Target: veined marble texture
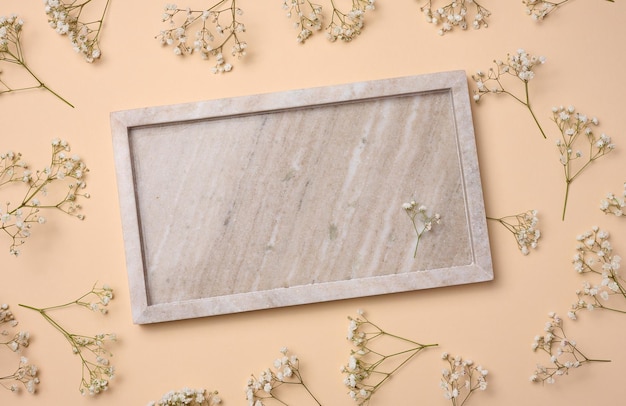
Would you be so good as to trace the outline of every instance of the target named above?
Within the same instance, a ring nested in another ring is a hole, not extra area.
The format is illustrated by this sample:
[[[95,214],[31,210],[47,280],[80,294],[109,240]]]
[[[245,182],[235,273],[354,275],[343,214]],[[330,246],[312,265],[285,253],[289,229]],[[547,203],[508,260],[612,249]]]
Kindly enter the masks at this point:
[[[450,270],[472,268],[477,260],[467,193],[468,179],[479,184],[478,207],[483,207],[478,170],[471,165],[469,179],[463,157],[466,140],[460,140],[454,96],[450,88],[428,91],[369,97],[288,108],[281,108],[128,128],[128,151],[130,155],[147,307],[214,298],[244,302],[227,306],[228,312],[272,307],[274,293],[293,297],[277,301],[276,306],[355,296],[376,293],[414,289],[417,284],[397,282],[377,290],[367,285],[379,278],[406,277],[436,270],[447,270],[445,281],[430,283],[434,286],[469,282],[462,272],[456,278]],[[423,234],[415,257],[416,232],[402,205],[412,200],[427,207],[428,214],[440,213],[442,222]],[[247,302],[269,297],[269,303],[246,306]],[[309,296],[301,294],[314,285],[320,288]],[[480,222],[481,237],[489,250],[484,227]],[[337,285],[339,294],[323,292]]]

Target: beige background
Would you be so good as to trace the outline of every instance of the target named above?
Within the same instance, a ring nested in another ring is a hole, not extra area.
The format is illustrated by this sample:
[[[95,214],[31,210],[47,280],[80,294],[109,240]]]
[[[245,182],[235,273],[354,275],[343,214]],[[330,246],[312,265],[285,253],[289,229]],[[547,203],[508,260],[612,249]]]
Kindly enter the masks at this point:
[[[548,311],[566,313],[582,280],[571,268],[576,236],[596,224],[611,232],[615,253],[626,255],[624,220],[605,216],[597,207],[607,192],[621,193],[625,178],[623,96],[626,88],[623,17],[626,11],[625,2],[573,1],[539,25],[526,16],[521,1],[484,1],[493,13],[488,30],[451,33],[439,38],[435,27],[425,23],[416,0],[382,2],[367,17],[364,33],[351,44],[330,44],[319,33],[302,46],[295,42],[296,33],[280,8],[281,2],[242,0],[249,53],[228,75],[210,74],[211,63],[195,57],[176,58],[153,38],[163,26],[160,20],[163,3],[152,1],[112,1],[102,36],[103,59],[90,66],[71,50],[69,42],[48,29],[42,3],[5,0],[0,4],[0,15],[18,12],[25,21],[23,44],[28,62],[41,78],[76,106],[73,110],[42,90],[0,95],[1,118],[0,149],[20,151],[33,166],[43,166],[49,155],[49,141],[55,137],[66,138],[91,169],[87,181],[92,198],[85,203],[86,222],[80,222],[61,216],[50,216],[47,225],[35,228],[18,259],[8,256],[9,239],[0,240],[7,250],[0,250],[3,277],[0,301],[10,304],[21,324],[34,337],[25,354],[41,368],[41,384],[36,397],[0,391],[0,404],[99,404],[140,405],[183,386],[219,389],[226,405],[245,404],[244,389],[248,375],[269,366],[284,344],[300,356],[303,375],[324,405],[351,405],[338,368],[347,360],[350,348],[345,338],[348,317],[359,307],[390,331],[426,342],[439,342],[440,348],[423,353],[376,394],[371,405],[449,405],[438,387],[442,350],[472,358],[489,369],[489,389],[467,403],[471,405],[580,405],[590,403],[619,404],[625,361],[626,316],[597,312],[567,324],[568,331],[589,354],[612,359],[613,363],[585,366],[551,386],[532,385],[527,381],[536,363],[548,360],[530,349],[533,337],[541,332]],[[540,211],[540,249],[523,258],[509,232],[493,222],[489,227],[495,275],[494,282],[144,326],[132,325],[109,123],[110,111],[461,69],[471,74],[520,47],[548,58],[531,84],[533,104],[551,140],[543,140],[526,111],[508,97],[489,97],[473,110],[486,209],[490,216],[502,216],[534,208]],[[109,283],[117,293],[106,318],[82,312],[63,313],[67,325],[84,332],[116,332],[121,340],[112,347],[117,375],[108,393],[92,399],[79,396],[80,364],[61,337],[36,314],[19,309],[17,302],[44,306],[70,300],[97,281]],[[618,150],[599,161],[573,183],[566,222],[560,220],[564,183],[554,141],[557,135],[549,118],[552,105],[573,104],[583,113],[600,118],[600,130],[613,137]],[[0,361],[4,373],[16,358],[2,351]],[[312,404],[304,395],[299,405]],[[179,6],[204,4],[190,1]]]

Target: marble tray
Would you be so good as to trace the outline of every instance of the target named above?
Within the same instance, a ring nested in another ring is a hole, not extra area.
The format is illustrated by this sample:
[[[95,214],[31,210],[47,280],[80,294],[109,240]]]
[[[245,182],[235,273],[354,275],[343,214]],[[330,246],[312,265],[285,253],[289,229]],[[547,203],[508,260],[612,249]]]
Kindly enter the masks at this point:
[[[492,266],[466,78],[463,70],[369,82],[113,112],[111,122],[127,266],[134,323],[143,324],[487,281],[493,278]],[[422,235],[415,257],[416,231],[402,205],[413,200],[427,207],[427,214],[440,213],[441,222]]]

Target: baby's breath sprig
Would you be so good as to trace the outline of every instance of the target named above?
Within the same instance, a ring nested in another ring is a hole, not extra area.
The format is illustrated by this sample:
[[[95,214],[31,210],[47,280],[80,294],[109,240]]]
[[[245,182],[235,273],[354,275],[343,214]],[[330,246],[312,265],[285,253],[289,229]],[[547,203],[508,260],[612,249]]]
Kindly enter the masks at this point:
[[[538,66],[545,63],[546,58],[542,56],[534,56],[528,53],[523,49],[519,49],[513,54],[508,54],[506,61],[498,60],[494,60],[495,68],[490,68],[486,74],[480,70],[471,78],[476,82],[477,90],[474,90],[473,100],[478,103],[484,96],[491,94],[507,94],[527,108],[545,140],[547,138],[531,106],[529,94],[529,82],[534,78],[535,74],[534,69]],[[506,89],[504,81],[508,77],[512,77],[522,82],[524,86],[524,95],[516,94]]]
[[[486,377],[488,374],[488,370],[468,359],[463,359],[459,356],[453,356],[444,351],[441,358],[449,364],[449,368],[444,368],[442,372],[442,377],[440,385],[444,392],[444,397],[452,402],[452,406],[463,406],[468,400],[473,393],[477,390],[483,391],[487,389],[487,382]]]
[[[578,368],[583,365],[593,362],[610,362],[610,360],[596,359],[592,359],[583,354],[579,349],[576,342],[568,338],[565,333],[563,327],[563,319],[554,312],[548,314],[550,320],[544,325],[544,334],[535,336],[532,348],[533,352],[542,351],[546,353],[550,356],[551,365],[547,367],[539,364],[530,379],[530,382],[555,383],[555,378],[569,374],[570,370]]]
[[[621,196],[618,196],[612,193],[608,193],[605,199],[601,200],[600,209],[606,214],[611,214],[617,217],[624,217],[624,207],[626,207],[626,182],[624,182],[624,189]]]
[[[16,352],[21,351],[22,348],[28,347],[29,343],[30,335],[28,331],[19,331],[14,334],[12,338],[7,341],[0,341],[0,345],[2,345],[10,349],[11,351]],[[13,319],[5,321],[5,319],[0,319],[0,324],[10,323],[12,327],[16,326],[17,322]],[[2,310],[2,314],[0,314],[0,317],[5,316],[8,314],[12,317],[12,314],[8,311],[8,305],[4,304],[1,306],[7,310]],[[7,337],[13,334],[4,328],[0,333],[1,336]]]
[[[246,26],[237,19],[244,12],[237,6],[237,0],[221,0],[216,2],[209,8],[202,10],[181,9],[174,4],[166,4],[162,18],[162,22],[168,22],[172,28],[162,31],[155,37],[163,46],[174,46],[174,55],[190,55],[196,52],[200,54],[202,58],[208,60],[211,56],[215,56],[216,64],[212,69],[212,73],[219,73],[230,72],[234,66],[227,62],[224,56],[226,44],[232,41],[232,46],[230,50],[231,55],[238,58],[245,56],[247,52],[247,42],[240,40]],[[192,27],[200,27],[195,32],[191,33]],[[212,24],[214,31],[209,28]],[[216,35],[220,37],[216,42]]]
[[[114,367],[110,365],[109,357],[113,355],[106,347],[106,342],[116,340],[115,334],[106,333],[89,336],[69,332],[50,316],[49,311],[75,306],[83,307],[104,314],[108,313],[105,308],[113,297],[113,292],[111,288],[105,285],[99,288],[94,285],[91,290],[72,301],[59,305],[41,308],[20,304],[20,306],[37,312],[60,333],[70,344],[73,353],[79,356],[82,366],[81,371],[82,375],[79,390],[81,394],[97,395],[108,389],[110,379],[114,377]]]
[[[28,331],[18,331],[10,340],[2,342],[0,344],[5,346],[14,352],[18,352],[22,348],[28,347],[29,343],[30,335]],[[4,336],[8,336],[9,335],[8,331],[4,330],[0,334]]]
[[[41,215],[42,210],[54,209],[83,221],[84,215],[80,213],[81,207],[79,203],[80,199],[89,198],[89,194],[82,191],[87,187],[84,178],[88,169],[80,157],[74,154],[70,155],[70,146],[65,140],[53,139],[52,145],[51,159],[49,165],[44,168],[33,173],[21,159],[21,153],[8,152],[0,154],[0,188],[15,185],[23,185],[27,188],[20,202],[13,204],[7,201],[5,210],[0,209],[0,230],[7,234],[12,240],[9,250],[10,254],[18,256],[21,251],[17,248],[24,243],[24,239],[30,236],[31,224],[46,224],[46,218]],[[58,185],[65,188],[64,193],[60,196],[50,190]]]
[[[0,325],[7,324],[8,324],[12,327],[13,327],[17,326],[18,322],[15,318],[8,304],[5,303],[0,305]]]
[[[290,355],[287,348],[283,347],[280,351],[282,356],[274,361],[273,369],[268,367],[260,373],[258,378],[253,375],[248,379],[246,391],[246,397],[249,405],[256,406],[264,406],[266,402],[272,400],[286,406],[289,404],[279,398],[276,393],[278,388],[284,385],[301,385],[312,398],[318,406],[322,405],[304,382],[299,367],[299,358],[295,355]]]
[[[555,11],[570,0],[563,0],[555,2],[546,0],[522,0],[522,4],[525,6],[527,15],[531,16],[533,20],[537,21],[541,21],[550,14]],[[614,2],[614,0],[605,0],[609,2]]]
[[[350,323],[347,338],[356,348],[351,349],[351,353],[347,364],[341,367],[341,371],[344,375],[344,384],[348,389],[348,394],[359,406],[368,405],[373,395],[391,376],[423,350],[427,348],[436,346],[439,344],[424,344],[387,332],[374,323],[367,319],[362,311],[358,311],[358,317],[348,317]],[[384,353],[377,349],[376,342],[385,337],[407,345],[404,349],[390,353]],[[393,368],[388,371],[382,369],[387,361],[392,362],[396,361]]]
[[[80,19],[87,6],[94,0],[44,0],[45,10],[48,20],[49,25],[60,35],[67,35],[75,52],[82,54],[86,62],[91,63],[101,58],[101,52],[99,40],[105,17],[109,4],[110,0],[106,0],[103,10],[99,19],[92,21],[84,21]]]
[[[594,117],[590,118],[583,114],[577,112],[573,106],[565,107],[561,106],[552,108],[553,120],[559,129],[561,138],[556,140],[556,145],[559,151],[560,157],[560,161],[563,166],[566,185],[565,195],[562,214],[562,220],[565,219],[566,210],[571,183],[593,162],[612,151],[615,147],[610,137],[603,133],[597,138],[593,132],[592,127],[598,125],[598,119]],[[588,145],[585,149],[586,153],[576,147],[580,143],[585,143],[581,139],[582,137]]]
[[[24,22],[15,14],[7,16],[0,16],[0,62],[5,62],[19,66],[26,70],[37,83],[36,85],[23,87],[13,87],[3,79],[0,78],[0,94],[20,91],[32,89],[45,89],[62,101],[71,107],[75,107],[73,105],[41,81],[30,68],[25,61],[24,52],[21,43],[22,30]]]
[[[538,241],[541,236],[541,231],[537,229],[538,219],[536,210],[528,210],[528,211],[514,215],[499,218],[487,217],[488,220],[496,221],[502,225],[514,235],[518,247],[523,255],[529,255],[531,247],[534,250],[538,245]]]
[[[428,0],[426,4],[420,8],[425,17],[427,22],[441,27],[438,31],[438,35],[443,35],[447,32],[452,31],[455,26],[465,31],[468,27],[467,17],[468,11],[468,5],[475,7],[474,17],[471,25],[473,29],[488,28],[488,23],[487,19],[491,14],[491,12],[474,0],[454,0],[442,7],[433,9],[433,0]]]
[[[365,12],[371,10],[375,10],[375,0],[352,0],[352,9],[347,13],[342,12],[335,4],[334,0],[331,0],[332,11],[331,20],[326,29],[328,39],[332,42],[339,40],[349,42],[356,38],[361,32],[363,28]]]
[[[9,338],[8,337],[12,336],[11,338],[5,341],[4,340],[0,341],[0,346],[4,346],[12,351],[16,353],[21,353],[21,350],[29,346],[30,335],[28,331],[19,331],[14,333],[4,328],[0,331],[0,336]],[[18,323],[15,319],[7,304],[2,304],[0,307],[0,325],[9,324],[10,328],[17,327]]]
[[[595,226],[590,230],[577,237],[578,244],[576,248],[576,253],[572,261],[575,270],[581,274],[595,274],[601,278],[599,283],[593,284],[587,281],[583,282],[583,288],[576,292],[578,299],[572,306],[568,316],[572,319],[576,319],[578,312],[584,309],[589,310],[599,309],[622,313],[626,313],[626,306],[616,307],[604,304],[613,296],[618,295],[626,299],[626,281],[618,274],[621,263],[621,257],[613,252],[612,246],[609,240],[609,233]]]
[[[39,383],[39,379],[37,376],[37,367],[28,363],[27,357],[20,357],[20,361],[17,369],[12,374],[5,376],[0,376],[0,385],[13,392],[18,392],[19,388],[18,383],[22,383],[29,393],[35,393],[35,385]],[[6,337],[13,336],[7,341],[0,341],[0,346],[4,346],[16,353],[21,353],[23,348],[28,347],[30,336],[27,331],[19,331],[14,334],[7,329],[3,328],[0,332],[1,336]],[[0,307],[0,325],[8,324],[12,328],[16,327],[18,323],[7,304],[2,304]],[[5,383],[10,381],[15,381],[11,383]]]
[[[184,405],[193,406],[214,406],[221,403],[221,399],[218,395],[218,391],[209,391],[205,389],[196,389],[184,388],[177,391],[171,391],[163,395],[159,401],[152,401],[148,403],[148,406],[180,406]]]
[[[411,201],[402,205],[403,209],[410,219],[416,234],[416,238],[417,238],[414,251],[414,258],[416,258],[420,240],[423,234],[428,231],[432,230],[433,224],[439,224],[441,220],[440,214],[429,215],[425,206],[417,203],[415,200],[411,200]]]
[[[22,384],[28,393],[34,394],[36,390],[36,385],[40,383],[39,377],[37,376],[38,368],[34,365],[29,363],[28,358],[21,356],[18,367],[12,374],[5,376],[0,376],[0,385],[11,392],[19,392],[19,384]],[[5,383],[7,382],[13,382],[11,383]]]
[[[555,11],[570,0],[563,0],[556,2],[549,1],[543,0],[521,0],[526,9],[526,14],[532,17],[533,20],[537,21],[541,21],[551,13]]]
[[[322,6],[314,3],[309,0],[283,0],[282,8],[285,10],[288,18],[295,17],[297,20],[293,27],[299,30],[296,42],[303,43],[313,34],[313,31],[319,31],[322,27]]]

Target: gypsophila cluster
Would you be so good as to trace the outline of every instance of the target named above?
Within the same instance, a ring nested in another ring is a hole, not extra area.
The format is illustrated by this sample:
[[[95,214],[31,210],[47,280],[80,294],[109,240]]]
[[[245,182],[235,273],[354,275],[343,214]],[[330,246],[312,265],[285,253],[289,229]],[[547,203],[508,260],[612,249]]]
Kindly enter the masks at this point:
[[[40,382],[38,375],[37,377],[38,369],[35,365],[29,363],[28,358],[21,356],[18,367],[12,374],[5,376],[0,376],[0,385],[12,392],[19,392],[20,384],[25,388],[28,393],[34,394],[36,390],[36,387]],[[12,383],[5,383],[10,382]]]
[[[46,223],[47,218],[42,215],[42,211],[51,210],[59,211],[83,221],[84,216],[81,212],[81,200],[91,197],[83,190],[87,187],[84,178],[89,169],[78,155],[70,153],[71,149],[66,141],[55,138],[52,142],[51,158],[49,164],[42,169],[33,172],[23,160],[21,154],[10,151],[0,154],[0,188],[13,187],[21,187],[25,190],[20,201],[13,203],[6,200],[6,206],[0,209],[0,230],[11,238],[10,254],[16,256],[20,254],[19,248],[31,234],[32,225],[41,225]]]
[[[163,46],[173,46],[174,54],[182,56],[197,53],[206,61],[213,57],[216,63],[212,69],[212,73],[219,73],[230,72],[234,66],[226,60],[225,53],[229,53],[234,57],[241,58],[247,54],[247,43],[240,38],[245,31],[245,25],[237,19],[244,13],[238,6],[236,0],[220,0],[205,10],[195,10],[178,8],[175,4],[166,4],[162,18],[162,22],[168,22],[171,28],[162,31],[156,37]],[[226,46],[231,43],[230,51]]]
[[[538,221],[538,212],[535,210],[530,210],[515,215],[498,218],[487,217],[488,220],[496,221],[502,225],[514,235],[517,244],[520,251],[523,255],[528,255],[531,249],[537,248],[541,233],[537,227]]]
[[[297,356],[289,353],[288,348],[284,347],[280,350],[281,356],[274,361],[273,368],[265,368],[257,377],[253,375],[248,379],[246,390],[246,397],[249,406],[263,406],[269,401],[274,401],[280,404],[287,405],[277,394],[279,388],[284,385],[301,385],[317,404],[321,406],[320,402],[316,398],[304,382],[299,367],[299,360]]]
[[[488,374],[488,370],[468,359],[463,359],[459,356],[453,356],[447,353],[442,353],[442,359],[448,363],[449,367],[442,370],[442,378],[440,382],[440,386],[443,391],[446,399],[450,400],[453,406],[460,406],[464,405],[473,393],[477,390],[483,391],[487,389],[487,382],[486,377]]]
[[[91,290],[72,301],[59,305],[41,308],[20,304],[20,306],[37,312],[67,340],[71,347],[73,353],[80,358],[82,366],[81,371],[82,375],[79,390],[81,394],[96,395],[108,390],[109,382],[114,376],[114,369],[109,359],[113,355],[107,348],[108,343],[116,340],[115,334],[102,333],[89,336],[70,332],[51,316],[49,312],[73,306],[83,307],[103,314],[108,313],[102,307],[108,305],[113,296],[113,292],[111,288],[105,285],[98,289],[95,284]]]
[[[601,200],[600,209],[606,214],[612,214],[618,217],[624,216],[624,207],[626,207],[626,181],[624,184],[624,189],[621,196],[618,196],[612,193],[608,193],[605,199]]]
[[[414,259],[417,255],[417,252],[422,235],[426,232],[431,231],[434,224],[439,224],[441,220],[440,214],[436,213],[433,215],[428,214],[427,209],[424,205],[419,204],[414,200],[411,201],[402,205],[402,208],[410,219],[416,235],[416,242],[414,252]]]
[[[551,13],[564,4],[570,0],[563,0],[555,3],[550,1],[542,0],[522,0],[522,4],[525,6],[526,12],[533,20],[537,21],[541,21]]]
[[[420,8],[427,22],[439,27],[438,34],[443,35],[447,32],[452,31],[455,26],[465,31],[470,26],[475,29],[480,29],[481,27],[488,28],[487,18],[491,15],[490,11],[482,6],[474,0],[454,0],[442,7],[436,8],[433,7],[433,0],[428,0],[426,4]],[[474,11],[474,16],[470,24],[468,24],[468,7]]]
[[[439,344],[424,344],[387,332],[366,318],[362,311],[358,311],[358,317],[348,317],[349,323],[347,338],[353,346],[347,363],[340,368],[344,378],[343,383],[348,389],[348,394],[359,406],[368,405],[375,392],[405,364],[426,348],[435,346]],[[378,347],[384,346],[384,339],[390,339],[396,344],[401,344],[404,348],[398,351],[387,353]]]
[[[535,56],[528,53],[523,49],[519,49],[514,53],[508,54],[506,61],[498,60],[494,60],[495,68],[491,68],[485,73],[479,70],[472,78],[476,84],[477,88],[474,92],[473,100],[478,103],[484,96],[492,94],[505,94],[512,97],[527,108],[540,131],[543,137],[547,138],[544,131],[536,117],[530,103],[529,92],[529,82],[535,77],[535,68],[545,63],[546,58],[542,56]],[[517,94],[505,88],[506,79],[511,77],[522,82],[524,88],[523,95]]]
[[[4,328],[0,332],[0,336],[5,337],[13,336],[8,341],[0,341],[0,345],[3,345],[14,352],[21,352],[22,349],[28,347],[29,343],[30,335],[28,331],[19,331],[14,333]],[[10,329],[15,327],[19,324],[15,319],[10,309],[8,304],[2,304],[0,307],[0,326],[4,324],[8,324]]]
[[[4,324],[8,324],[12,327],[16,327],[18,323],[9,307],[9,305],[5,303],[5,304],[0,305],[0,325]]]
[[[14,353],[21,353],[24,348],[28,347],[30,336],[27,331],[19,331],[15,333],[9,330],[15,328],[18,324],[7,304],[2,304],[0,307],[0,326],[8,324],[8,329],[3,327],[0,333],[0,345],[3,345]],[[0,383],[4,388],[13,392],[18,392],[20,387],[20,382],[23,385],[27,392],[31,394],[35,392],[35,387],[39,382],[37,375],[38,370],[36,366],[29,363],[27,358],[20,356],[18,368],[11,374],[4,376],[0,376]],[[4,337],[12,337],[5,341]]]
[[[18,352],[22,348],[28,347],[29,343],[30,335],[28,331],[19,331],[15,333],[11,339],[7,341],[0,342],[0,344],[5,346],[14,352]],[[6,336],[9,334],[4,330],[1,332],[2,336]]]
[[[331,0],[332,11],[331,20],[326,29],[327,37],[332,43],[338,40],[345,42],[349,42],[356,38],[362,31],[364,24],[364,19],[366,11],[375,10],[375,0],[352,0],[352,7],[350,11],[346,13],[337,8],[333,0]]]
[[[218,395],[218,391],[208,391],[205,389],[196,389],[184,388],[177,391],[171,391],[163,395],[159,401],[150,401],[146,406],[182,406],[186,405],[191,406],[213,406],[221,404],[221,399]]]
[[[626,313],[626,306],[607,305],[610,298],[616,295],[626,299],[626,283],[619,273],[621,262],[621,257],[613,252],[612,246],[609,240],[609,233],[594,226],[590,231],[585,232],[577,237],[578,242],[573,260],[573,267],[577,273],[596,275],[599,280],[596,284],[584,280],[582,289],[577,291],[577,301],[573,304],[568,316],[573,319],[577,319],[577,313],[582,310],[604,309],[621,313]]]
[[[598,119],[577,112],[573,106],[565,107],[561,106],[552,108],[553,119],[560,132],[560,138],[555,142],[560,154],[559,158],[564,170],[566,186],[562,215],[564,221],[571,183],[593,162],[612,151],[615,147],[609,136],[603,133],[598,138],[592,128],[598,126]]]
[[[525,7],[526,14],[532,17],[533,20],[537,21],[541,21],[550,14],[569,1],[570,0],[563,0],[556,2],[549,1],[545,0],[522,0],[522,3]],[[614,2],[614,0],[605,0],[609,2]]]
[[[548,313],[549,319],[546,323],[542,334],[535,336],[531,349],[535,352],[539,351],[547,353],[550,358],[550,362],[549,366],[545,366],[538,364],[536,369],[530,378],[531,382],[554,383],[556,378],[560,376],[568,375],[570,371],[588,363],[595,362],[610,362],[609,360],[591,359],[584,355],[578,347],[576,342],[568,338],[565,333],[563,327],[563,319],[553,312]]]
[[[287,18],[294,18],[297,20],[294,24],[294,28],[298,30],[297,42],[304,43],[313,33],[313,31],[319,31],[322,27],[322,7],[318,4],[313,3],[309,0],[284,0],[282,7],[286,12]]]
[[[74,106],[46,85],[38,78],[27,64],[25,60],[24,53],[21,42],[22,29],[24,22],[15,14],[7,16],[0,16],[0,62],[4,62],[24,68],[37,83],[36,85],[15,87],[5,80],[0,77],[0,94],[27,90],[32,89],[44,89],[48,91],[65,103],[72,107]]]
[[[75,52],[81,54],[86,62],[91,63],[101,58],[101,50],[99,41],[106,13],[110,0],[105,0],[103,9],[98,19],[91,21],[85,21],[85,14],[93,0],[85,0],[81,2],[80,0],[43,0],[50,27],[54,29],[58,34],[67,36]]]

